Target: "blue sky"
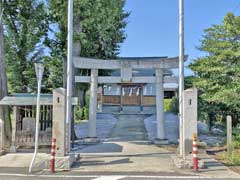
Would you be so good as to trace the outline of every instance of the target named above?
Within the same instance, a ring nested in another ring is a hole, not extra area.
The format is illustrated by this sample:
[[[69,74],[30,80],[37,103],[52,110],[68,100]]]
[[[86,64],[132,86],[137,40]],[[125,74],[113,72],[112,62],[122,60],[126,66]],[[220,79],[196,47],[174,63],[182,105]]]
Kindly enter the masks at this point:
[[[126,29],[127,38],[121,46],[120,56],[178,56],[178,0],[127,0],[125,8],[126,11],[131,12]],[[184,64],[186,65],[195,58],[202,55],[196,48],[200,43],[199,40],[202,38],[203,30],[214,24],[220,24],[227,12],[235,12],[233,13],[240,16],[240,0],[185,0],[185,53],[189,55],[188,62]],[[192,74],[186,67],[185,74],[188,75]]]

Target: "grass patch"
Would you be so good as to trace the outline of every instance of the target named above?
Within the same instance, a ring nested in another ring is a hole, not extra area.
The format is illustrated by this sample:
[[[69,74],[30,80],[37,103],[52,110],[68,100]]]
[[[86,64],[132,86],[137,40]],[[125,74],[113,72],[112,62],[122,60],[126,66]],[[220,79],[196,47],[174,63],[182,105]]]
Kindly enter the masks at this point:
[[[217,159],[224,163],[225,164],[229,166],[240,166],[240,149],[234,149],[232,155],[233,156],[228,157],[228,153],[226,152],[222,152],[217,154]]]

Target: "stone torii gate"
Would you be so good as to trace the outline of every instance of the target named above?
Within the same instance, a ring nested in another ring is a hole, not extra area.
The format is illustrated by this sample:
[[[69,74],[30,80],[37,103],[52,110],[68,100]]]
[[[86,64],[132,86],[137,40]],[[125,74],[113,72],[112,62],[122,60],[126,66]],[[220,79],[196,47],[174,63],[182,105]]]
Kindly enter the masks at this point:
[[[90,91],[89,114],[89,125],[88,134],[89,138],[96,138],[96,123],[97,101],[97,91],[98,83],[154,83],[156,84],[156,101],[157,123],[157,139],[160,143],[164,142],[165,138],[164,125],[164,83],[178,83],[178,77],[169,76],[163,77],[163,69],[178,68],[179,59],[178,57],[168,58],[150,58],[152,57],[141,59],[143,58],[132,58],[121,60],[113,59],[115,60],[105,60],[88,58],[80,57],[74,57],[73,60],[75,68],[86,69],[91,69],[91,76],[75,76],[75,83],[90,83]],[[155,76],[146,76],[132,77],[132,71],[133,69],[155,69]],[[121,76],[117,77],[109,76],[98,76],[98,69],[105,69],[109,70],[120,69],[121,71]],[[184,58],[187,59],[187,56]]]

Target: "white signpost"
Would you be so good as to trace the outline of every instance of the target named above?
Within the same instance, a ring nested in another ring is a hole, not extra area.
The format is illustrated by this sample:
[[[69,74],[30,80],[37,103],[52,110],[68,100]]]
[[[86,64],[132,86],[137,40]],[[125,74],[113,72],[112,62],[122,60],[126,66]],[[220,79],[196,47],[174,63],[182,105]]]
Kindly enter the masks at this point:
[[[36,63],[35,65],[35,69],[37,78],[37,99],[36,116],[36,123],[35,140],[35,148],[33,157],[30,165],[29,170],[30,174],[32,172],[32,168],[37,154],[38,148],[38,143],[39,127],[40,110],[40,99],[41,87],[41,83],[44,70],[44,66],[41,64]]]

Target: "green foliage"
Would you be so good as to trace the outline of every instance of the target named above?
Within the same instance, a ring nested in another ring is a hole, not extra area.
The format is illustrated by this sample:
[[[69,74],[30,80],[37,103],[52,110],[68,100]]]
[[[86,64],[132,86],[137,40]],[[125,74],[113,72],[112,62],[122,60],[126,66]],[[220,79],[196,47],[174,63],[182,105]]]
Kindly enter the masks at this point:
[[[75,106],[75,122],[77,123],[81,121],[81,120],[85,120],[86,119],[85,116],[84,111],[84,107],[83,109],[80,105],[76,105],[78,106]]]
[[[240,139],[234,139],[233,142],[233,147],[236,149],[240,149]]]
[[[127,23],[126,20],[129,14],[124,12],[123,8],[126,1],[112,0],[74,0],[74,22],[77,23],[80,21],[79,25],[81,30],[80,32],[74,32],[74,41],[80,41],[81,45],[81,56],[86,57],[91,57],[107,59],[116,57],[119,52],[120,43],[122,43],[125,38],[124,29]],[[58,67],[63,67],[66,60],[67,38],[67,1],[51,0],[48,1],[49,9],[49,14],[51,22],[50,30],[53,34],[53,38],[48,38],[46,42],[47,46],[51,49],[51,57],[46,60],[49,65],[51,73],[49,77],[51,83],[55,86],[62,86],[63,78],[63,68],[55,68]],[[88,71],[80,70],[77,74],[87,75]],[[84,89],[89,88],[86,86],[82,86],[78,87]],[[100,72],[101,75],[104,72]]]
[[[234,151],[230,159],[233,163],[235,165],[240,165],[240,153],[238,151]]]
[[[63,78],[66,74],[64,70],[66,66],[67,40],[67,5],[68,1],[50,0],[32,0],[30,1],[1,1],[1,5],[4,9],[3,20],[4,24],[5,52],[7,67],[8,85],[11,92],[26,92],[30,89],[32,91],[36,90],[36,80],[33,62],[44,61],[45,67],[43,82],[43,92],[51,92],[52,89],[63,86]],[[74,33],[74,42],[79,41],[81,44],[81,56],[102,58],[106,59],[116,57],[119,52],[119,47],[125,38],[124,29],[126,25],[126,19],[129,14],[124,12],[123,8],[126,1],[112,0],[74,0],[74,25],[81,30]],[[82,71],[77,74],[87,75],[88,71]],[[88,86],[83,85],[79,88],[87,89]]]
[[[28,87],[29,88],[34,90],[36,86],[36,79],[35,74],[34,67],[33,63],[40,61],[44,58],[43,45],[43,40],[47,35],[47,31],[48,23],[47,19],[46,8],[43,2],[38,0],[34,0],[30,1],[1,1],[1,5],[4,9],[3,19],[4,27],[5,56],[7,65],[7,74],[10,92],[27,92]]]
[[[91,98],[87,95],[85,98],[86,104],[84,107],[82,107],[79,105],[75,107],[75,122],[78,123],[82,120],[86,120],[90,117],[88,117],[89,113],[89,98]]]
[[[236,149],[240,149],[240,125],[239,125],[233,128],[233,147]]]
[[[169,108],[171,109],[169,110],[175,114],[178,114],[179,110],[179,101],[178,97],[174,96],[171,101],[170,106]]]
[[[240,16],[234,16],[231,12],[225,16],[225,17],[221,25],[214,25],[210,28],[206,29],[202,40],[200,45],[199,50],[205,52],[205,56],[197,58],[189,65],[190,69],[197,75],[193,79],[193,86],[199,89],[199,111],[210,114],[222,114],[223,112],[226,114],[240,113],[240,75],[240,35]]]
[[[86,106],[89,107],[90,97],[91,96],[87,95],[85,97]]]
[[[240,154],[238,150],[234,150],[231,156],[232,157],[228,157],[228,153],[227,152],[223,152],[219,153],[219,155],[220,159],[224,161],[226,163],[224,164],[231,165],[240,165]]]
[[[171,107],[172,99],[164,99],[164,111],[167,112],[171,112]]]

